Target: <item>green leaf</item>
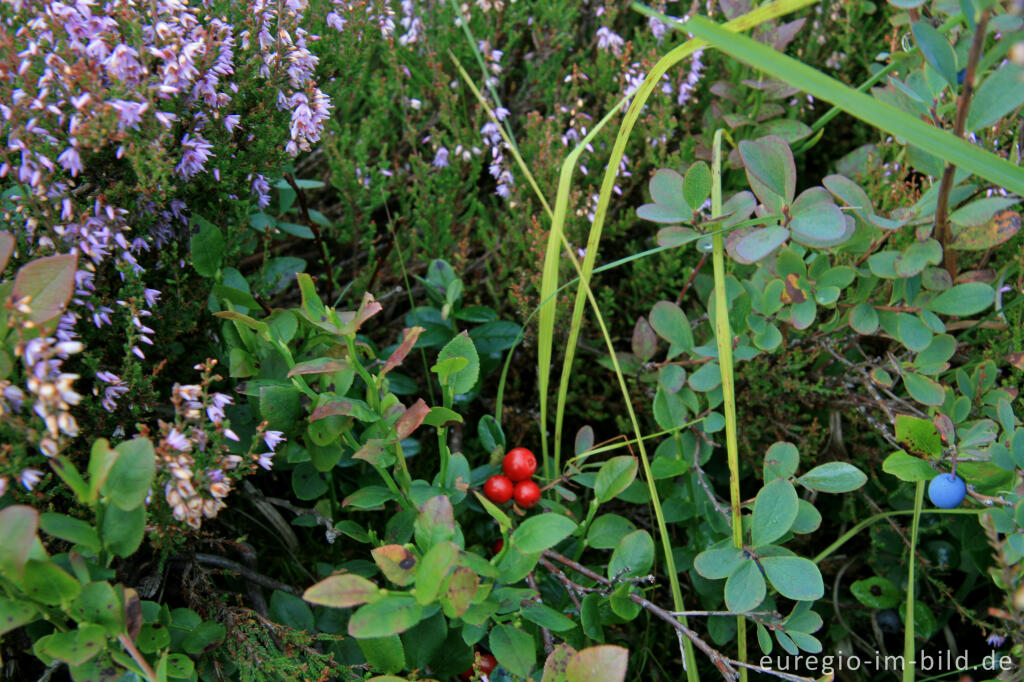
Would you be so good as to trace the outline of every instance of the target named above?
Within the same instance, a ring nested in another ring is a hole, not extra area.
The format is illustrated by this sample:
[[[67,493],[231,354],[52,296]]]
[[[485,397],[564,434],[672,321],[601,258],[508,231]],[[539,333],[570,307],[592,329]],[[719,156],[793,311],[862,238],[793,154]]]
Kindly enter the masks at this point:
[[[138,549],[142,542],[145,532],[146,510],[145,506],[141,505],[129,510],[125,510],[113,505],[107,507],[102,523],[101,534],[104,543],[108,550],[117,556],[128,557]]]
[[[806,500],[800,499],[799,504],[798,513],[792,527],[792,532],[803,534],[814,532],[820,526],[822,519],[822,515],[811,503]]]
[[[99,552],[99,537],[91,523],[87,523],[82,520],[54,512],[45,512],[39,516],[39,526],[53,537],[83,546],[95,552]]]
[[[302,418],[304,412],[300,403],[300,393],[296,387],[284,384],[263,386],[259,390],[259,407],[261,419],[269,421],[267,428],[272,430],[287,431],[291,430],[294,424]],[[312,418],[316,418],[315,411]]]
[[[957,61],[955,53],[947,38],[934,28],[928,20],[923,19],[913,23],[911,27],[915,40],[928,63],[940,74],[954,92],[958,89],[957,77]]]
[[[1018,64],[1007,62],[982,82],[973,95],[967,120],[967,131],[973,131],[993,125],[1006,115],[1024,104],[1024,69]]]
[[[856,599],[863,605],[872,609],[886,609],[895,607],[900,601],[900,590],[890,581],[882,577],[874,576],[869,578],[856,581],[852,583],[850,589]]]
[[[926,455],[936,458],[941,456],[943,449],[941,438],[935,425],[932,421],[907,415],[897,415],[895,421],[895,438],[910,451],[916,454]]]
[[[36,608],[29,602],[20,600],[8,599],[0,597],[0,635],[22,626],[36,620],[38,616]]]
[[[703,205],[710,195],[712,183],[711,171],[706,163],[701,160],[690,166],[685,175],[683,185],[683,195],[686,202],[689,206],[698,209]]]
[[[489,639],[490,648],[500,665],[516,676],[526,679],[536,662],[536,654],[533,639],[529,634],[520,629],[507,625],[497,625],[492,629]]]
[[[918,316],[902,312],[897,314],[897,332],[899,341],[907,348],[912,351],[921,351],[931,343],[933,337],[933,333]]]
[[[638,466],[637,457],[626,455],[611,458],[605,462],[598,471],[595,483],[595,496],[598,503],[605,503],[609,501],[628,487],[636,477]]]
[[[819,599],[824,595],[824,584],[818,567],[811,561],[805,558],[793,556],[772,556],[760,558],[760,562],[764,569],[766,576],[773,586],[782,596],[798,601],[811,601]]]
[[[694,561],[694,567],[701,576],[708,579],[721,579],[729,577],[739,566],[741,562],[747,560],[744,551],[735,547],[725,547],[716,549],[708,549],[697,555]]]
[[[226,638],[226,630],[225,626],[214,621],[204,621],[199,625],[182,640],[181,647],[187,654],[200,655],[210,652]]]
[[[645,530],[637,530],[623,537],[616,547],[609,562],[607,572],[610,579],[625,577],[638,577],[647,573],[653,564],[655,549],[654,541],[649,533]]]
[[[763,487],[756,496],[751,527],[752,543],[756,546],[767,544],[785,535],[790,529],[798,513],[798,496],[792,483],[786,479],[774,479]]]
[[[81,590],[81,584],[65,571],[50,560],[43,561],[30,558],[26,563],[24,576],[21,585],[24,592],[28,597],[40,603],[52,606],[67,604],[77,597]]]
[[[294,595],[275,589],[271,595],[269,610],[269,617],[276,623],[301,631],[311,632],[316,628],[312,610],[302,599]]]
[[[555,632],[562,632],[570,630],[576,627],[576,623],[571,619],[559,612],[549,607],[539,603],[532,603],[521,608],[520,613],[525,619],[549,630]]]
[[[938,374],[948,368],[948,360],[954,355],[957,345],[956,340],[952,335],[942,334],[934,337],[928,347],[917,354],[913,363],[918,370],[925,374]]]
[[[849,320],[849,324],[852,329],[860,334],[867,335],[871,335],[878,329],[879,323],[879,318],[877,313],[872,305],[865,303],[859,303],[850,311]]]
[[[12,581],[19,582],[33,545],[37,539],[36,535],[40,521],[38,512],[31,507],[23,505],[13,505],[0,510],[0,526],[3,530],[4,539],[0,544],[0,574]]]
[[[995,292],[991,285],[981,282],[970,282],[956,286],[939,294],[926,305],[927,309],[939,314],[962,316],[969,316],[980,312],[988,308],[994,302]]]
[[[445,614],[452,618],[459,618],[463,616],[472,604],[478,592],[480,585],[480,577],[472,570],[464,566],[459,566],[454,570],[443,595],[442,602]]]
[[[856,467],[848,462],[829,462],[816,467],[797,479],[802,484],[819,492],[838,493],[850,492],[859,488],[867,481],[867,476]]]
[[[766,583],[759,567],[753,559],[746,559],[729,575],[725,587],[725,601],[728,610],[737,613],[742,613],[753,610],[763,601],[766,594]]]
[[[77,265],[77,254],[65,254],[41,258],[31,261],[20,268],[15,277],[11,298],[14,303],[27,305],[29,310],[25,317],[36,325],[40,325],[61,315],[66,308],[74,292],[74,278]]]
[[[100,490],[103,495],[109,497],[112,503],[124,511],[129,511],[143,504],[149,492],[155,473],[156,459],[152,444],[147,438],[138,437],[120,444],[115,449],[118,454],[110,469],[105,481]]]
[[[838,245],[847,240],[850,235],[847,231],[845,217],[842,211],[832,203],[816,203],[799,209],[794,203],[794,212],[789,227],[793,240],[807,246],[818,248],[826,248]]]
[[[83,664],[104,650],[107,639],[102,628],[93,624],[79,624],[78,629],[66,632],[60,632],[48,635],[37,641],[34,648],[36,652],[65,662],[72,666],[77,666]]]
[[[737,261],[747,265],[758,262],[773,252],[789,238],[789,230],[779,225],[776,225],[750,231],[731,245]]]
[[[883,471],[895,476],[901,480],[908,482],[929,481],[935,477],[936,471],[925,461],[910,455],[901,449],[887,456],[883,463]]]
[[[646,204],[637,210],[638,216],[643,219],[663,223],[690,223],[693,218],[693,209],[687,203],[684,197],[683,190],[684,178],[677,172],[670,169],[659,169],[652,177],[649,183],[649,188],[653,204]]]
[[[389,489],[383,486],[364,486],[342,500],[342,507],[351,507],[362,510],[381,509],[385,503],[398,498],[396,494]]]
[[[76,621],[94,623],[103,627],[108,636],[115,637],[125,628],[124,615],[124,609],[121,601],[111,585],[107,582],[93,582],[84,586],[79,594],[71,604],[70,612]]]
[[[512,542],[523,554],[534,554],[553,547],[570,535],[575,529],[577,525],[574,521],[562,515],[553,513],[546,513],[530,517],[516,528],[511,537]]]
[[[396,635],[360,639],[356,642],[364,655],[368,664],[375,670],[387,673],[398,673],[406,667],[406,660],[402,640]]]
[[[458,556],[459,546],[452,542],[439,542],[431,547],[419,562],[416,573],[416,600],[423,605],[427,605],[435,600],[443,582],[454,565]]]
[[[922,404],[936,406],[942,405],[945,401],[945,390],[942,385],[927,377],[912,371],[904,371],[902,375],[905,387],[912,398]]]
[[[707,392],[716,388],[721,385],[721,370],[719,365],[715,360],[704,364],[689,376],[688,383],[693,390],[700,392]]]
[[[635,530],[634,524],[624,517],[614,514],[604,514],[595,519],[587,533],[587,544],[591,547],[598,549],[611,549],[617,546],[622,537]]]
[[[422,617],[423,607],[409,594],[389,594],[374,602],[363,605],[352,615],[348,625],[348,633],[357,639],[385,637],[403,632],[418,623]]]
[[[669,301],[660,301],[653,306],[649,318],[649,322],[657,334],[674,346],[674,354],[693,351],[694,343],[691,325],[682,309],[674,303]]]
[[[902,250],[894,263],[894,270],[896,275],[901,278],[908,278],[920,273],[929,265],[937,265],[942,262],[942,247],[936,239],[929,239],[925,241],[915,241]]]
[[[476,384],[479,376],[480,368],[480,362],[478,353],[468,333],[464,331],[449,341],[438,354],[438,363],[450,358],[461,357],[467,359],[467,365],[462,369],[452,374],[448,379],[455,395],[462,395],[470,392]]]
[[[495,320],[476,327],[469,331],[469,335],[473,342],[479,354],[488,355],[506,350],[514,345],[521,331],[521,327],[513,322],[505,320]]]
[[[198,214],[192,213],[192,227],[195,228],[198,224],[198,231],[190,238],[190,249],[192,265],[199,274],[205,277],[211,278],[215,276],[221,265],[225,251],[225,241],[219,228]]]
[[[570,658],[566,667],[565,682],[623,682],[626,676],[628,663],[628,650],[621,646],[609,645],[601,645],[586,648],[576,653]]]
[[[780,201],[788,206],[794,199],[796,186],[796,168],[789,145],[780,137],[772,135],[753,140],[742,140],[739,145],[739,152],[744,164],[750,187],[760,200],[774,213],[780,212]]]
[[[794,475],[799,465],[799,453],[795,445],[787,442],[776,442],[770,446],[764,457],[763,476],[765,482],[769,482],[773,479],[778,478],[788,479]]]
[[[110,447],[106,439],[101,438],[94,441],[91,451],[88,469],[90,491],[90,501],[95,501],[111,470],[119,455],[117,451]]]
[[[456,530],[453,507],[450,499],[444,495],[437,495],[426,500],[421,507],[414,524],[414,528],[416,543],[424,549],[428,549],[438,542],[444,542],[454,538]]]

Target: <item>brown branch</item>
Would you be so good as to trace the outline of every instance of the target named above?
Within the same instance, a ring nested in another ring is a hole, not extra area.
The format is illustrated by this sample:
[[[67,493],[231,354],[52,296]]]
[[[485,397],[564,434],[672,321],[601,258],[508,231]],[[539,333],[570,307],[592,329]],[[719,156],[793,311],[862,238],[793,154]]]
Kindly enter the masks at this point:
[[[278,590],[297,596],[302,593],[292,586],[263,575],[248,568],[243,565],[229,559],[215,555],[197,553],[193,556],[197,562],[204,565],[232,571],[237,573],[247,580],[253,582],[269,589]]]
[[[984,42],[991,10],[986,8],[977,23],[969,53],[963,85],[957,101],[956,113],[954,125],[954,136],[963,138],[969,106],[974,92],[974,81]],[[956,256],[950,247],[952,237],[949,219],[949,196],[952,188],[956,167],[952,164],[947,164],[944,169],[937,200],[934,235],[942,246],[944,255],[944,266],[954,280],[957,274]]]
[[[703,252],[700,259],[691,272],[688,278],[677,297],[675,302],[677,306],[680,305],[684,297],[698,273],[699,273],[706,261],[708,256],[707,252]]]

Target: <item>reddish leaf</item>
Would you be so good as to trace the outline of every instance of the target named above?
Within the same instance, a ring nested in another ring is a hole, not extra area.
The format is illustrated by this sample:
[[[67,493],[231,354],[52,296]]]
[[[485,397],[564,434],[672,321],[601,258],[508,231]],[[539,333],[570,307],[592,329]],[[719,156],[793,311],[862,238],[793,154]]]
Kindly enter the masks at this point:
[[[298,375],[329,373],[351,369],[351,365],[347,361],[339,359],[327,357],[323,357],[312,360],[298,363],[286,374],[288,378]]]
[[[77,255],[73,254],[66,254],[37,259],[21,267],[16,276],[12,296],[15,302],[26,301],[30,311],[27,315],[28,319],[38,325],[59,316],[65,309],[73,294]]]
[[[380,372],[380,376],[384,376],[388,372],[398,366],[412,350],[420,335],[425,329],[419,326],[403,329],[403,341],[392,353],[384,365]]]
[[[15,241],[13,236],[6,232],[0,232],[0,274],[6,266],[9,259],[13,252]]]
[[[425,417],[430,413],[431,409],[421,397],[401,415],[395,425],[398,436],[398,440],[403,440],[413,433],[422,423]]]
[[[643,362],[647,362],[654,355],[657,350],[657,336],[653,328],[644,316],[640,316],[637,321],[633,331],[631,344],[633,353]]]
[[[469,568],[460,566],[453,571],[448,583],[445,595],[448,608],[445,613],[451,612],[449,617],[461,617],[468,609],[477,593],[480,581],[479,577]]]
[[[0,511],[0,526],[3,530],[4,537],[0,545],[0,573],[10,580],[20,581],[30,550],[35,542],[39,521],[39,513],[31,507],[23,505],[13,505]]]
[[[622,682],[625,678],[628,659],[628,650],[622,647],[613,645],[602,645],[584,649],[572,656],[568,663],[566,670],[566,682]]]
[[[374,561],[388,579],[399,586],[405,586],[412,582],[414,577],[418,559],[407,549],[403,545],[392,544],[375,548],[371,552]]]
[[[991,219],[980,225],[954,225],[954,232],[950,247],[956,250],[985,250],[1001,244],[1009,240],[1020,231],[1022,224],[1021,214],[1009,209],[1005,209],[995,213]]]

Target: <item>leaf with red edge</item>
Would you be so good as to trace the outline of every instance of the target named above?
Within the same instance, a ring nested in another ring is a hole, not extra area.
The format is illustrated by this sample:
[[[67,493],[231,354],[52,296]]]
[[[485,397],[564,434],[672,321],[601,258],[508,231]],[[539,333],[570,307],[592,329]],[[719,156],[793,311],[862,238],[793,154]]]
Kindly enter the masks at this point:
[[[31,507],[24,505],[13,505],[0,511],[0,526],[3,530],[4,537],[0,545],[0,574],[13,581],[18,582],[21,578],[32,547],[36,540],[36,535],[39,523],[39,513]]]
[[[419,337],[426,329],[417,325],[403,330],[403,341],[391,354],[380,371],[380,376],[384,376],[388,372],[402,363],[405,358],[414,347]]]
[[[399,440],[403,440],[411,435],[423,422],[426,416],[430,413],[431,409],[421,397],[411,406],[405,410],[401,417],[398,418],[395,426]]]
[[[361,305],[358,311],[346,311],[337,313],[339,319],[343,325],[340,333],[344,335],[353,334],[357,333],[364,323],[383,309],[382,305],[376,301],[371,293],[366,292]]]
[[[628,658],[628,650],[624,647],[612,645],[601,645],[586,648],[578,652],[571,657],[566,668],[566,682],[622,682],[626,677]]]
[[[77,254],[64,254],[34,260],[21,267],[16,275],[12,297],[16,303],[28,299],[27,304],[30,311],[27,315],[28,319],[38,325],[57,317],[64,311],[74,292],[74,278],[77,262]]]
[[[356,574],[341,574],[331,576],[313,585],[304,592],[303,599],[310,603],[337,608],[346,608],[376,601],[381,596],[378,587],[370,581]]]
[[[632,336],[631,345],[633,353],[643,362],[647,362],[654,355],[657,350],[657,336],[653,328],[645,317],[641,316],[637,320]]]

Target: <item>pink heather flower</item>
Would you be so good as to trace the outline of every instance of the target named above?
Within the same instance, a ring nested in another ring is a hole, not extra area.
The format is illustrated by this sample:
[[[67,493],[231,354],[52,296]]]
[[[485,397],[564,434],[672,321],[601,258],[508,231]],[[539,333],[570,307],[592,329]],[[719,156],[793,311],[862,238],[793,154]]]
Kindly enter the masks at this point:
[[[272,461],[274,456],[274,452],[267,452],[259,455],[258,461],[258,465],[266,470],[270,470],[272,467]]]
[[[437,168],[443,168],[449,166],[449,153],[447,149],[442,146],[437,151],[432,162],[432,165]]]
[[[149,307],[153,307],[158,300],[161,294],[162,293],[158,290],[146,288],[143,293],[145,299]]]
[[[257,205],[261,210],[267,207],[270,202],[270,187],[268,182],[264,176],[259,174],[249,176],[251,194],[255,196],[257,200]]]
[[[286,440],[283,436],[283,432],[279,431],[269,430],[262,434],[267,447],[271,450],[275,450],[280,443]]]
[[[224,120],[224,124],[226,128],[229,133],[233,132],[235,128],[239,125],[240,121],[240,115],[231,115],[225,116]]]
[[[72,177],[76,177],[84,168],[78,150],[74,147],[68,147],[59,155],[57,160],[65,170],[71,173]]]
[[[187,437],[175,428],[168,435],[165,440],[168,445],[179,451],[185,452],[191,449],[191,444]]]
[[[597,32],[597,40],[598,48],[605,51],[609,51],[618,56],[620,55],[624,44],[623,38],[606,27],[600,27]]]
[[[189,134],[185,134],[181,143],[184,150],[181,161],[175,169],[184,179],[189,179],[203,170],[206,162],[212,155],[212,145],[199,134],[194,138],[190,138]]]
[[[8,479],[5,477],[0,477],[0,498],[2,498],[6,492],[8,483]]]
[[[119,116],[119,128],[123,130],[124,128],[135,129],[141,121],[141,116],[149,107],[149,103],[141,103],[124,100],[112,100],[111,105],[117,112]]]
[[[31,491],[34,487],[41,479],[43,475],[43,472],[35,469],[24,469],[19,476],[20,483],[28,490]]]
[[[226,438],[233,441],[237,442],[241,439],[231,429],[225,428],[223,433]]]

